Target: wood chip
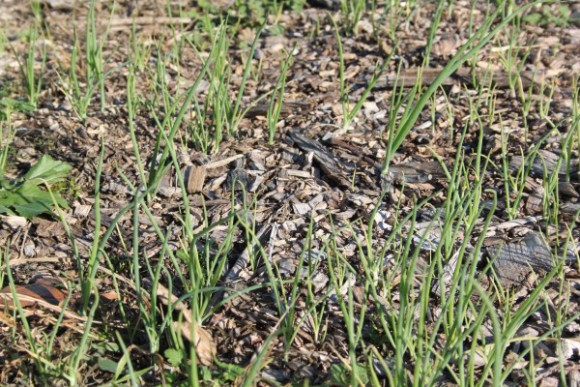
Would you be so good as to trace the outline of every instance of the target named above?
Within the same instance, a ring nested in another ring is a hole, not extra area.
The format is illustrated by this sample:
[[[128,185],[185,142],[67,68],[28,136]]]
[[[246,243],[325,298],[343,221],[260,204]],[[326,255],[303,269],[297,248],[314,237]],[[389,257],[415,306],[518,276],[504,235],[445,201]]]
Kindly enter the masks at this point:
[[[202,192],[203,188],[207,172],[207,171],[205,166],[201,166],[187,165],[184,170],[184,179],[186,187],[188,193],[193,193]]]
[[[349,188],[352,186],[346,176],[349,172],[350,168],[340,161],[317,140],[309,139],[297,131],[291,131],[288,136],[289,141],[306,153],[312,153],[314,159],[319,165],[323,173],[324,173],[332,180],[336,182],[343,188]]]
[[[0,216],[0,223],[5,225],[9,228],[13,230],[17,230],[18,229],[23,228],[26,226],[27,222],[26,218],[19,216]]]
[[[554,268],[554,264],[551,253],[546,243],[540,234],[534,231],[530,231],[521,241],[488,247],[487,251],[493,262],[493,269],[501,284],[506,287],[521,284],[524,279],[533,271],[537,273],[544,273],[548,272]]]

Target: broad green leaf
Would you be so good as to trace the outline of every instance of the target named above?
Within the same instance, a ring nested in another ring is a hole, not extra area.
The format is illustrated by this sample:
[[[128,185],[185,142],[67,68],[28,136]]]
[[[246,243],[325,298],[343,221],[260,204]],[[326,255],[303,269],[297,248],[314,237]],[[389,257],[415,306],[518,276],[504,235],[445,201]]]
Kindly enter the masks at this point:
[[[2,214],[15,215],[15,214],[9,207],[2,205],[0,205],[0,214]]]
[[[107,358],[101,357],[99,357],[98,361],[98,365],[101,370],[107,372],[111,373],[115,373],[117,371],[118,363],[118,362],[112,360]]]
[[[341,364],[333,364],[330,368],[330,380],[334,383],[338,385],[350,385],[350,379],[351,371],[347,367]],[[365,386],[368,382],[368,376],[366,368],[363,366],[358,364],[354,364],[356,368],[358,377]]]
[[[39,215],[43,213],[50,212],[50,208],[47,208],[44,204],[37,202],[31,202],[33,203],[15,204],[11,206],[15,213],[19,215],[29,219]]]
[[[44,203],[48,208],[53,204],[53,200],[49,192],[42,190],[38,187],[34,185],[30,184],[23,184],[17,192],[28,202],[32,202],[36,201]],[[53,193],[54,198],[59,206],[63,207],[68,208],[66,201],[58,193],[54,192]]]
[[[5,206],[9,206],[17,201],[18,197],[17,195],[7,190],[0,190],[0,203]]]
[[[56,161],[48,155],[44,155],[24,176],[16,180],[10,180],[0,177],[0,213],[8,213],[12,215],[19,215],[29,218],[45,213],[51,213],[52,208],[55,203],[64,208],[68,208],[66,201],[58,192],[54,191],[51,193],[44,189],[45,187],[63,180],[71,169],[70,165],[60,161]]]
[[[164,351],[164,354],[167,359],[167,360],[172,366],[177,367],[182,363],[184,357],[182,351],[177,350],[173,348],[169,348]]]
[[[543,15],[539,13],[532,13],[523,17],[523,20],[527,23],[536,25],[540,23],[541,20],[542,22],[543,16]]]
[[[54,160],[50,155],[43,155],[41,159],[35,164],[32,167],[22,178],[26,180],[40,179],[44,180],[47,184],[51,184],[65,177],[72,168],[69,164],[59,161]]]

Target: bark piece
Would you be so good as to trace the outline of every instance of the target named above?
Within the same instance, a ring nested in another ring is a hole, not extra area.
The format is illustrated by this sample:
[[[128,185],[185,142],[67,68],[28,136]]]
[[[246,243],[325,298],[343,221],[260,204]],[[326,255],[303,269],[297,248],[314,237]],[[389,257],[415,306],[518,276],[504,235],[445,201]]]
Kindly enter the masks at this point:
[[[286,117],[292,114],[295,114],[308,107],[309,105],[308,103],[295,101],[283,101],[280,113],[280,117]],[[269,102],[263,102],[265,103],[260,103],[253,107],[249,109],[245,115],[245,117],[250,118],[254,118],[259,116],[266,117],[268,114]]]
[[[510,87],[510,77],[508,73],[504,71],[493,72],[486,69],[477,69],[473,71],[469,68],[460,68],[442,82],[442,86],[451,86],[460,83],[473,87],[479,84],[488,85],[490,81],[496,88],[506,88]],[[399,74],[394,73],[381,76],[376,84],[375,89],[391,89],[395,87],[412,87],[420,82],[425,86],[432,84],[443,68],[428,68],[421,71],[418,69],[411,69],[404,71]],[[540,87],[543,79],[552,77],[548,72],[539,74],[531,71],[524,71],[519,73],[523,88],[527,90],[531,86],[535,86]]]
[[[184,174],[184,178],[186,186],[188,193],[193,193],[202,192],[207,172],[206,167],[202,166],[189,165],[185,167]]]
[[[310,6],[314,7],[330,9],[331,10],[335,10],[339,8],[340,4],[338,0],[308,0],[307,2]]]
[[[258,243],[262,243],[265,239],[267,234],[269,234],[272,229],[272,224],[265,224],[257,233],[255,239],[249,242],[246,248],[238,258],[227,274],[224,279],[224,285],[230,287],[235,287],[235,283],[239,281],[241,272],[246,269],[249,263],[252,252],[257,247]],[[221,300],[221,297],[218,298]],[[222,294],[223,297],[223,291]]]
[[[339,160],[325,147],[318,141],[314,139],[309,139],[296,131],[293,131],[289,133],[288,137],[290,141],[304,152],[312,154],[314,159],[319,165],[323,173],[327,175],[328,178],[339,184],[343,188],[349,188],[351,184],[345,176],[345,173],[350,169],[343,163]]]
[[[572,159],[569,166],[562,162],[557,171],[559,156],[550,151],[544,150],[540,150],[537,155],[530,164],[530,160],[518,155],[512,156],[509,166],[512,172],[517,172],[525,163],[525,169],[530,168],[530,172],[532,176],[543,178],[557,172],[561,179],[569,173],[571,180],[578,180],[579,168],[579,159]]]
[[[396,165],[390,165],[387,174],[383,175],[382,179],[386,179],[394,182],[398,184],[419,184],[429,182],[436,178],[441,178],[445,177],[444,170],[438,162],[409,162]]]
[[[521,241],[498,245],[491,246],[486,249],[491,259],[493,259],[493,270],[499,279],[501,284],[506,287],[521,284],[526,277],[533,272],[540,273],[546,273],[553,269],[555,265],[551,255],[550,250],[540,234],[534,231],[530,231]]]
[[[0,216],[0,224],[4,224],[8,226],[9,229],[13,230],[17,230],[23,228],[27,225],[27,221],[26,218],[19,216]]]
[[[568,385],[572,387],[576,387],[580,386],[580,370],[577,365],[576,367],[571,370],[568,375]],[[580,14],[577,19],[577,25],[580,25]]]
[[[193,19],[186,17],[163,17],[141,16],[143,17],[120,18],[118,17],[114,18],[110,21],[111,27],[129,27],[133,25],[133,24],[141,26],[145,25],[176,24],[188,24],[192,23]]]
[[[70,11],[74,9],[76,5],[76,1],[74,0],[42,0],[44,1],[41,1],[51,7],[50,8],[61,11]]]

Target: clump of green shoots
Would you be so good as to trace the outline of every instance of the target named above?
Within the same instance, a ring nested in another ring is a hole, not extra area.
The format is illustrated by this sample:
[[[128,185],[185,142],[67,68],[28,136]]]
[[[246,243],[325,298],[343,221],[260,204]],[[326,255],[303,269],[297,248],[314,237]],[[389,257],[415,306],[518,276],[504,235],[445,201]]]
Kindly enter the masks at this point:
[[[233,97],[230,91],[231,83],[231,76],[233,72],[232,61],[227,53],[231,44],[231,39],[226,32],[227,28],[227,21],[223,21],[215,34],[210,53],[206,58],[199,54],[207,70],[206,74],[209,87],[203,105],[199,101],[197,96],[192,104],[196,112],[191,131],[192,136],[199,141],[202,149],[207,152],[211,147],[216,151],[226,135],[231,136],[235,134],[243,117],[252,106],[242,107],[242,101],[246,87],[253,65],[252,60],[257,47],[263,26],[257,31],[244,63],[241,81],[238,89]],[[267,94],[252,102],[255,104],[267,96]],[[193,49],[197,51],[196,47],[190,42]]]
[[[355,105],[351,108],[349,97],[349,87],[346,82],[345,75],[345,67],[344,54],[342,42],[340,35],[339,29],[335,20],[329,16],[334,27],[338,50],[339,58],[339,70],[340,92],[340,98],[343,116],[342,119],[343,127],[343,131],[350,130],[352,122],[364,104],[381,76],[384,72],[393,54],[392,52],[386,59],[384,59],[381,65],[377,64],[374,69],[373,73],[365,89]]]
[[[367,2],[364,0],[341,0],[340,3],[342,14],[344,19],[344,23],[346,30],[350,33],[355,32],[356,28],[362,17],[366,9]]]
[[[185,95],[179,95],[175,98],[170,94],[165,81],[165,69],[164,62],[159,54],[157,68],[157,77],[153,84],[156,99],[154,102],[159,101],[165,109],[163,119],[161,119],[158,110],[158,104],[154,103],[149,103],[149,111],[159,130],[159,133],[154,147],[150,165],[147,186],[153,194],[155,193],[163,176],[167,173],[171,165],[175,165],[179,171],[179,164],[173,156],[176,152],[174,148],[175,139],[179,129],[195,98],[195,95],[208,70],[210,62],[206,61],[196,79],[188,89]],[[163,142],[167,145],[162,148]]]
[[[272,95],[268,106],[267,117],[269,136],[269,144],[273,144],[275,136],[276,128],[278,124],[280,115],[283,105],[283,101],[285,92],[287,72],[292,63],[293,56],[295,51],[293,48],[283,63],[277,83],[272,91]]]
[[[109,23],[104,34],[99,37],[97,27],[97,0],[91,0],[89,4],[89,8],[86,19],[85,40],[84,39],[85,48],[84,55],[81,54],[82,45],[78,35],[75,30],[75,41],[72,50],[69,73],[66,80],[59,73],[59,76],[64,88],[64,92],[67,96],[77,116],[82,120],[86,120],[90,104],[95,92],[99,92],[99,99],[101,112],[105,109],[106,102],[105,83],[106,74],[104,69],[105,61],[103,57],[103,47],[106,42],[114,10],[114,3],[110,15]],[[78,73],[81,68],[85,68],[85,72],[81,78]]]
[[[28,29],[26,36],[27,51],[22,62],[19,58],[19,65],[25,91],[29,102],[32,106],[36,107],[42,86],[42,74],[46,66],[46,61],[47,55],[46,46],[42,39],[41,4],[37,1],[31,1],[31,6],[34,16],[33,26]],[[40,57],[40,71],[37,72],[35,68],[38,54]]]
[[[414,102],[416,97],[420,90],[420,85],[416,83],[405,98],[405,106],[399,126],[393,132],[389,133],[386,155],[382,167],[383,172],[386,172],[390,163],[392,157],[414,126],[420,115],[423,109],[429,101],[431,97],[447,78],[453,74],[460,66],[473,57],[517,16],[538,4],[542,3],[542,0],[538,0],[528,4],[523,5],[512,12],[507,14],[492,28],[494,24],[499,17],[506,10],[500,5],[497,6],[495,11],[486,18],[481,28],[471,36],[471,37],[457,52],[449,61],[425,91],[420,94],[416,102]]]
[[[570,173],[574,149],[577,153],[580,149],[580,89],[579,91],[580,76],[575,76],[572,82],[572,88],[573,92],[572,99],[572,113],[570,119],[570,127],[569,132],[563,142],[562,147],[564,160],[568,177]],[[545,112],[546,116],[549,108],[548,105]]]
[[[12,108],[10,104],[4,104],[4,98],[2,98],[2,90],[0,90],[0,176],[4,176],[4,172],[7,165],[10,146],[14,137],[15,131],[11,119]]]

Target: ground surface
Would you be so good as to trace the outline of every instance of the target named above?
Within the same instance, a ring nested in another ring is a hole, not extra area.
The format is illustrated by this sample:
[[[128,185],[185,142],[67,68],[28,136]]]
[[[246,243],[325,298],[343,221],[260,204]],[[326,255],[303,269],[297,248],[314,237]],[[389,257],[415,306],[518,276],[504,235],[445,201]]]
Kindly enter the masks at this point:
[[[504,30],[436,90],[382,174],[385,158],[410,101],[400,101],[420,82],[420,95],[472,34],[479,29],[488,13],[484,3],[460,1],[444,8],[433,40],[429,39],[436,3],[400,4],[393,10],[380,2],[352,26],[345,11],[313,2],[300,10],[286,9],[269,16],[250,63],[248,56],[266,5],[224,4],[208,9],[178,1],[168,6],[151,1],[102,3],[96,8],[97,39],[104,37],[104,104],[97,83],[83,114],[81,100],[91,85],[85,53],[88,5],[44,1],[36,19],[28,3],[7,0],[0,4],[3,43],[0,52],[0,89],[5,97],[26,102],[22,69],[28,48],[27,33],[39,22],[43,33],[36,43],[34,68],[42,82],[34,110],[16,106],[1,126],[7,157],[5,179],[23,175],[44,153],[73,166],[66,182],[57,187],[70,206],[59,216],[38,215],[19,223],[15,213],[4,212],[0,233],[5,294],[10,294],[8,266],[18,295],[30,290],[33,300],[17,313],[6,300],[0,336],[1,383],[75,383],[93,385],[111,381],[173,384],[199,377],[209,384],[240,383],[244,380],[268,383],[358,384],[399,382],[425,384],[491,383],[494,376],[513,384],[577,383],[580,278],[578,274],[579,122],[578,89],[580,35],[577,4],[556,4],[531,9]],[[338,44],[331,16],[341,29],[345,82],[351,109],[363,96],[376,65],[390,59],[357,115],[345,125]],[[272,141],[269,136],[270,103],[289,52],[294,53],[286,74],[284,96]],[[251,64],[236,125],[218,117],[219,106],[235,102],[247,62]],[[171,125],[208,57],[214,60],[191,97],[173,138]],[[145,193],[163,149],[171,149],[161,181]],[[210,52],[225,13],[224,32],[230,40],[214,57]],[[99,199],[94,195],[101,148],[103,152]],[[432,45],[428,66],[421,72],[427,44]],[[75,94],[72,73],[78,74],[80,92]],[[189,349],[197,342],[198,367]],[[38,289],[58,292],[55,301]],[[100,233],[103,248],[92,245]],[[219,86],[224,85],[226,98],[220,99]],[[503,368],[492,368],[496,356]],[[223,124],[223,139],[215,138]],[[39,47],[46,47],[45,64]],[[171,292],[181,300],[168,301]]]

